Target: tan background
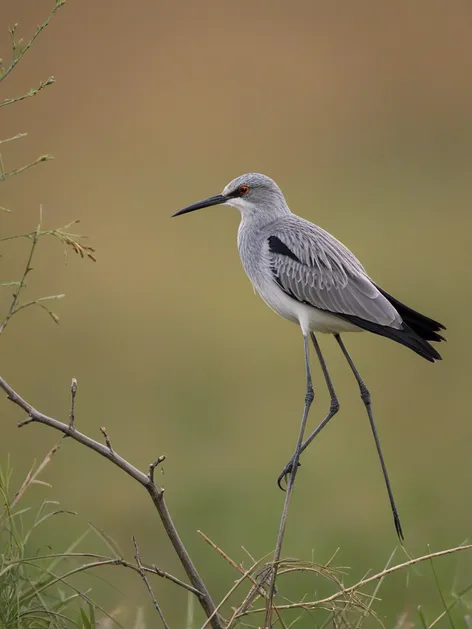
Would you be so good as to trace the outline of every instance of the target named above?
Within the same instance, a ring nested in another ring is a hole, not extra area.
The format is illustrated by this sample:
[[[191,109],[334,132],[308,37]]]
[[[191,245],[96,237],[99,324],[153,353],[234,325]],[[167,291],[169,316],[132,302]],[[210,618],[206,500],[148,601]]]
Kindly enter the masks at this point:
[[[401,347],[368,334],[347,337],[347,343],[373,395],[377,422],[409,548],[415,554],[460,543],[471,534],[470,276],[472,96],[471,72],[472,6],[464,2],[418,1],[414,3],[276,1],[208,2],[139,0],[135,3],[68,1],[12,76],[2,84],[0,98],[19,95],[53,74],[58,83],[34,98],[1,110],[0,137],[27,131],[29,138],[1,147],[7,171],[47,151],[57,159],[1,184],[0,204],[15,211],[0,215],[1,236],[33,230],[42,203],[46,227],[58,227],[77,217],[97,252],[97,264],[70,256],[66,267],[59,242],[41,243],[25,297],[66,292],[66,299],[53,305],[62,322],[56,327],[41,311],[27,310],[14,319],[1,340],[2,375],[41,410],[62,418],[67,417],[71,376],[78,377],[77,425],[94,436],[105,423],[118,450],[143,469],[157,454],[167,454],[163,481],[172,515],[216,599],[230,588],[236,575],[201,541],[195,530],[202,529],[237,560],[245,558],[242,545],[258,558],[273,549],[283,497],[274,482],[294,446],[304,394],[302,342],[298,330],[275,317],[254,294],[240,266],[235,244],[238,214],[229,208],[214,208],[173,221],[169,215],[183,206],[219,192],[230,179],[246,171],[263,171],[279,182],[293,210],[332,232],[358,255],[375,280],[395,296],[447,325],[448,344],[441,347],[445,361],[433,366]],[[383,567],[396,541],[374,445],[353,378],[331,339],[321,339],[341,401],[341,413],[304,456],[290,515],[284,554],[326,561],[339,546],[339,564],[352,566],[353,578]],[[146,494],[98,457],[67,441],[45,475],[54,488],[36,491],[31,500],[47,496],[80,513],[75,519],[60,519],[39,534],[38,542],[60,550],[91,521],[112,535],[132,557],[131,534],[138,536],[144,558],[180,575],[180,570]],[[391,627],[402,611],[418,622],[416,606],[423,603],[431,617],[442,608],[427,567],[387,582],[377,609]],[[20,414],[0,398],[2,462],[10,452],[18,479],[58,438],[44,427],[15,428]],[[129,609],[149,603],[138,577],[108,573],[99,576],[118,584],[119,592],[94,579],[94,596],[110,610],[119,599]],[[8,1],[2,5],[1,57],[9,58],[6,26],[17,20],[26,38],[49,10],[52,2]],[[27,241],[2,244],[0,281],[19,278],[27,253]],[[183,592],[158,582],[155,588],[174,627],[183,623],[187,601]],[[441,563],[445,592],[467,585],[467,558]],[[310,421],[320,421],[329,401],[317,366],[313,369],[318,395]],[[317,584],[307,580],[285,593],[292,598],[315,595]],[[4,313],[11,297],[3,288],[0,304]],[[316,617],[308,616],[298,626],[312,627]]]

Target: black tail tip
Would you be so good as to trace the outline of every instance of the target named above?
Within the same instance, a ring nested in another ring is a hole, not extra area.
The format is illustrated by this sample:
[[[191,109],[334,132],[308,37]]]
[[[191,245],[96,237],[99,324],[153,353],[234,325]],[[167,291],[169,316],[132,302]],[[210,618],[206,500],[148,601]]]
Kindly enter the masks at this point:
[[[394,523],[397,535],[399,539],[401,545],[403,546],[404,541],[405,539],[403,531],[398,513],[394,507],[393,513]]]

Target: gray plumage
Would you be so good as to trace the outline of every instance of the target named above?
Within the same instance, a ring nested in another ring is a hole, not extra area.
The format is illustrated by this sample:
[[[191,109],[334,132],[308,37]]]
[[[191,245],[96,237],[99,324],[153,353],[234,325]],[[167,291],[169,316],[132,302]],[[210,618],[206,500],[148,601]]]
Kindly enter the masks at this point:
[[[398,535],[402,539],[403,535],[372,414],[370,395],[340,336],[342,332],[367,330],[401,343],[431,362],[442,358],[429,342],[445,340],[439,333],[444,326],[404,305],[374,283],[356,257],[340,242],[326,231],[291,212],[279,187],[272,179],[261,174],[249,173],[236,178],[227,185],[221,194],[209,198],[180,210],[175,216],[213,205],[227,204],[237,208],[242,215],[238,233],[238,248],[243,266],[253,285],[262,298],[273,310],[286,319],[300,325],[305,341],[305,357],[307,373],[307,396],[299,439],[295,453],[279,478],[295,473],[300,454],[337,411],[339,404],[314,333],[318,331],[334,335],[356,378],[368,413],[383,471]],[[317,429],[302,443],[306,418],[312,397],[312,391],[307,340],[310,335],[321,363],[331,398],[330,412]]]
[[[305,334],[311,331],[320,331],[334,334],[342,332],[367,330],[392,339],[408,347],[428,360],[433,361],[441,358],[437,351],[429,344],[429,340],[441,341],[442,337],[437,332],[444,326],[408,308],[382,290],[372,281],[359,261],[344,245],[326,231],[291,212],[278,185],[270,178],[258,173],[249,173],[236,178],[225,187],[222,194],[193,205],[177,213],[182,214],[208,205],[225,204],[231,205],[241,211],[241,222],[238,233],[238,246],[243,267],[258,293],[271,308],[286,319],[299,324]]]

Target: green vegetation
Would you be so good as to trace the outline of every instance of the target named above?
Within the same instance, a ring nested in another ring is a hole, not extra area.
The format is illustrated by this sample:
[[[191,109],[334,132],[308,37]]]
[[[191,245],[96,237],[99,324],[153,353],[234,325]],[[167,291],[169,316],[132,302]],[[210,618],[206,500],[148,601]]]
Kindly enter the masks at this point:
[[[14,494],[11,487],[13,470],[8,463],[5,469],[0,469],[0,492],[3,508],[0,514],[0,629],[56,629],[70,627],[89,629],[95,626],[95,606],[85,592],[80,592],[69,580],[76,570],[67,570],[64,575],[63,565],[67,563],[84,536],[74,541],[63,553],[57,554],[38,548],[36,537],[37,528],[47,527],[51,518],[65,518],[73,514],[60,508],[56,501],[44,500],[35,510],[25,498],[25,493],[35,485],[47,485],[40,478],[40,474],[48,464],[58,448],[51,450],[39,466],[30,470],[20,488]]]

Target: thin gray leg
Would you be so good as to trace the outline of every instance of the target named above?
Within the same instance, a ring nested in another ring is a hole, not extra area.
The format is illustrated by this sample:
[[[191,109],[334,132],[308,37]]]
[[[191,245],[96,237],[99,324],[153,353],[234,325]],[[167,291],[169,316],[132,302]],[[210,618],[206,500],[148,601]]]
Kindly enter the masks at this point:
[[[300,429],[295,451],[292,459],[294,463],[292,473],[298,466],[298,461],[301,451],[302,451],[303,441],[308,415],[311,405],[314,399],[314,391],[313,387],[309,359],[309,346],[308,337],[304,335],[304,349],[305,359],[306,381],[306,387],[305,402]]]
[[[380,461],[392,511],[393,515],[396,532],[401,542],[403,542],[404,537],[397,508],[393,495],[390,482],[380,444],[380,442],[375,424],[372,409],[371,396],[364,382],[344,344],[339,334],[335,334],[335,338],[339,345],[358,383],[360,391],[361,398],[366,408]]]
[[[306,376],[306,385],[305,404],[300,429],[294,454],[291,460],[293,463],[289,472],[288,484],[279,529],[273,561],[273,567],[269,587],[264,627],[268,627],[271,625],[272,605],[275,589],[275,582],[277,577],[278,565],[280,560],[284,535],[287,521],[288,511],[297,471],[299,458],[308,416],[309,410],[314,398],[314,392],[313,388],[309,362],[309,347],[308,336],[304,336],[304,345]]]
[[[280,484],[282,479],[289,477],[292,473],[299,465],[298,461],[301,453],[306,446],[303,440],[309,410],[314,398],[314,392],[312,384],[312,380],[309,362],[309,357],[308,336],[304,336],[305,363],[306,369],[306,386],[305,405],[297,443],[295,451],[293,455],[281,474],[278,479],[279,488],[283,489]]]
[[[301,445],[299,455],[300,455],[339,410],[339,402],[334,389],[331,378],[327,369],[326,363],[321,351],[321,349],[314,333],[312,331],[310,335],[321,366],[330,396],[330,408],[326,417]],[[292,458],[279,476],[277,482],[280,488],[283,489],[281,484],[282,482],[292,470],[294,463],[294,456]]]

